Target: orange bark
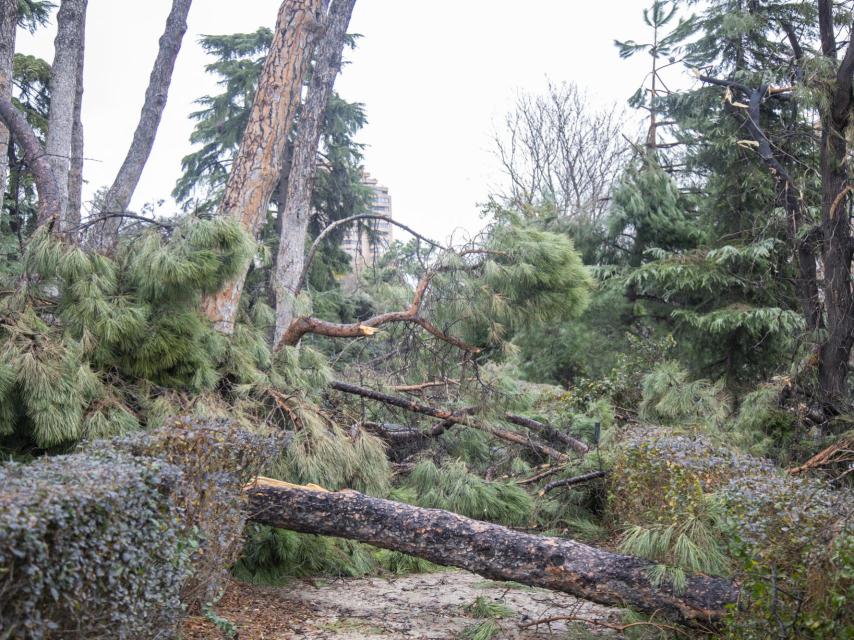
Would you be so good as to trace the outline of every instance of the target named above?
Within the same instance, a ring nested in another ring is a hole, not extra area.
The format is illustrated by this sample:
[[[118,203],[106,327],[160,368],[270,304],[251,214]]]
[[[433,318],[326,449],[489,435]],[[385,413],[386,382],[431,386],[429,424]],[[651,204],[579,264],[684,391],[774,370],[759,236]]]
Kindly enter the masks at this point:
[[[255,237],[265,218],[270,197],[279,182],[284,149],[301,97],[304,76],[311,57],[313,43],[319,27],[318,19],[321,9],[321,0],[284,0],[279,11],[274,39],[266,59],[241,145],[225,188],[220,214],[236,219],[245,231]],[[245,271],[217,293],[203,299],[203,310],[219,331],[229,334],[233,331],[238,306],[246,276]]]

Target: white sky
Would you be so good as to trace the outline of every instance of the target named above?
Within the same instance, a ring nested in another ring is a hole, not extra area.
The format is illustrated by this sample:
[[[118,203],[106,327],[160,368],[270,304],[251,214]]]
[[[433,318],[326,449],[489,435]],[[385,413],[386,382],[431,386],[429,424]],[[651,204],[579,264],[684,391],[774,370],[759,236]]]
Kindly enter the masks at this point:
[[[501,180],[489,139],[520,90],[542,90],[547,80],[575,82],[588,90],[592,102],[624,102],[642,82],[650,60],[644,54],[627,61],[619,60],[613,39],[647,40],[648,34],[640,16],[647,0],[431,0],[358,0],[349,31],[364,35],[335,87],[345,98],[365,103],[369,122],[359,137],[367,146],[364,163],[369,172],[390,188],[395,217],[440,240],[457,230],[476,231],[482,226],[478,205]],[[128,148],[171,0],[89,0],[84,105],[86,195],[110,184]],[[200,35],[254,31],[259,26],[273,27],[280,0],[195,0],[157,140],[131,207],[168,197],[180,172],[180,158],[190,150],[189,137],[193,124],[188,118],[197,97],[216,91],[213,78],[204,73],[205,56],[197,42]],[[17,50],[52,60],[54,28],[33,36],[19,31]]]

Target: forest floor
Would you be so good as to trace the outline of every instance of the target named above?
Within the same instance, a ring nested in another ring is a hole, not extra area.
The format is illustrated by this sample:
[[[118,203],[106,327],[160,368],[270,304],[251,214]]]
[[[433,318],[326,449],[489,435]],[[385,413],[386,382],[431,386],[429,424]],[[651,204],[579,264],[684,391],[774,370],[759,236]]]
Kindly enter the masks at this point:
[[[615,624],[621,621],[621,611],[576,599],[571,596],[511,583],[493,582],[463,571],[442,572],[356,579],[296,580],[285,587],[267,587],[232,581],[222,599],[215,608],[216,614],[234,624],[240,640],[361,640],[422,639],[437,640],[465,638],[480,621],[465,611],[479,596],[506,607],[513,612],[495,621],[500,628],[493,640],[565,640],[621,637],[616,632],[595,623]],[[212,622],[202,617],[191,617],[185,622],[181,640],[220,640],[226,637]],[[522,625],[553,616],[572,616],[579,621],[559,621],[527,628]]]

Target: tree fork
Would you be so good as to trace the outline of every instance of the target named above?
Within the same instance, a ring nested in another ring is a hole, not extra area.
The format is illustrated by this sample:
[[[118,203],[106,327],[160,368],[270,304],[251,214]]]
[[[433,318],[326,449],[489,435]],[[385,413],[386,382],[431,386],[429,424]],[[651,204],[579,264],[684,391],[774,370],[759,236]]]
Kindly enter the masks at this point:
[[[702,575],[689,576],[683,589],[678,595],[670,585],[655,586],[648,577],[655,564],[635,557],[612,553],[570,540],[522,533],[497,525],[469,519],[447,511],[421,508],[371,497],[352,491],[329,492],[318,487],[305,487],[259,477],[256,482],[246,488],[249,518],[257,523],[308,533],[343,537],[410,554],[444,565],[462,568],[492,579],[513,581],[563,592],[604,605],[631,608],[697,628],[709,628],[720,622],[726,614],[727,606],[737,602],[738,588],[730,580]]]

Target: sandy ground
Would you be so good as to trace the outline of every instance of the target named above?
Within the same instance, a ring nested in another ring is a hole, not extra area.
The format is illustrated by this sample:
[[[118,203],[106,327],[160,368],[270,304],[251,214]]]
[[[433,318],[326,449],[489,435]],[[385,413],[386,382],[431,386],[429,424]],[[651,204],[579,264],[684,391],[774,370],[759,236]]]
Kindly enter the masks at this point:
[[[237,628],[239,640],[283,640],[287,639],[328,640],[454,639],[465,637],[464,632],[480,622],[466,612],[465,608],[481,596],[510,608],[514,613],[496,621],[501,628],[495,640],[582,639],[593,637],[613,638],[619,635],[601,626],[579,622],[558,621],[525,629],[521,625],[552,616],[573,616],[583,620],[619,623],[620,611],[545,590],[529,588],[511,583],[492,582],[470,573],[459,571],[445,571],[437,573],[415,574],[402,577],[305,581],[296,581],[285,587],[260,587],[232,581],[223,599],[215,608],[217,615],[230,621]],[[218,640],[225,637],[211,622],[202,618],[191,618],[186,623],[181,636],[182,640]]]

